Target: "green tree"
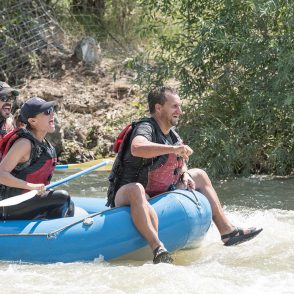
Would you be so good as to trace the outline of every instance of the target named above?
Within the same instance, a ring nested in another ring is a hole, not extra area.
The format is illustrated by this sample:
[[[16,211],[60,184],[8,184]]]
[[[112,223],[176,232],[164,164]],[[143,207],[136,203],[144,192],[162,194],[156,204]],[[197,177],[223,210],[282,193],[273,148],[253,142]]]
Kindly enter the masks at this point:
[[[89,13],[90,11],[94,13],[99,17],[97,18],[103,18],[105,11],[105,0],[72,0],[71,8],[74,13]]]
[[[270,173],[284,175],[293,173],[294,159],[293,143],[294,117],[293,109],[294,101],[294,5],[292,1],[272,0],[249,0],[245,1],[225,0],[188,0],[184,1],[168,0],[142,0],[141,4],[152,27],[155,37],[151,49],[137,61],[136,65],[139,73],[138,82],[147,87],[163,83],[170,78],[174,78],[180,83],[179,92],[185,99],[185,114],[182,124],[181,131],[187,142],[196,150],[191,161],[194,165],[208,168],[210,173],[215,176],[246,175],[253,173]]]

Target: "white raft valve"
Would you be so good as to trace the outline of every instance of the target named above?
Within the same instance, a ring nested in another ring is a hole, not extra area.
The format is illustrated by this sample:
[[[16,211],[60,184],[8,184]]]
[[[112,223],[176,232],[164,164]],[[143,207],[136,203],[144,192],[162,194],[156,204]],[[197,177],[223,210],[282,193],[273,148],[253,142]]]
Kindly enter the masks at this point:
[[[89,226],[93,224],[94,222],[93,218],[87,218],[83,220],[83,225]]]

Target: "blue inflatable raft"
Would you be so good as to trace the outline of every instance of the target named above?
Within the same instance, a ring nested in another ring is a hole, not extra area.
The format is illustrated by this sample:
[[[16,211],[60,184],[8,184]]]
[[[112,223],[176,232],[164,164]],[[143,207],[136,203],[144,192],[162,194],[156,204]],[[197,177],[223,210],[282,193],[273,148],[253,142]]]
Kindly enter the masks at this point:
[[[4,221],[0,222],[0,260],[5,261],[41,263],[91,261],[101,258],[108,261],[126,256],[148,246],[143,237],[138,233],[131,220],[129,207],[109,209],[104,206],[106,199],[92,198],[83,198],[73,197],[75,205],[86,210],[89,215],[50,220],[36,220]],[[210,226],[212,217],[210,204],[201,193],[181,190],[176,190],[152,198],[150,202],[157,212],[159,220],[159,236],[170,252],[189,247],[202,240]]]

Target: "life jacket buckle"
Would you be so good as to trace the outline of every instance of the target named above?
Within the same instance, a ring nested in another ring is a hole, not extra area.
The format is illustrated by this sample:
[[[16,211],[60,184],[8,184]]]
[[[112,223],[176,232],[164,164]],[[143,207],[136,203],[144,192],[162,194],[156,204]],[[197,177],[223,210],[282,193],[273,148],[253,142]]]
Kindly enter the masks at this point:
[[[176,185],[175,184],[171,184],[168,189],[168,191],[172,191],[176,190]]]

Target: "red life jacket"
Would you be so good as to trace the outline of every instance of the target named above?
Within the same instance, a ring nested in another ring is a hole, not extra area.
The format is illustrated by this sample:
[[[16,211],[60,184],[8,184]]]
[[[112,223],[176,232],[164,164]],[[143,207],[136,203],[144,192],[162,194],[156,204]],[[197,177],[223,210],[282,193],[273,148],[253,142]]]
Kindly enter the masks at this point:
[[[152,197],[163,192],[168,191],[170,187],[174,185],[178,182],[180,175],[180,170],[183,164],[183,159],[173,154],[169,154],[150,159],[142,159],[141,166],[136,167],[138,171],[136,179],[132,178],[129,182],[139,182],[144,186],[148,195]],[[123,129],[115,142],[115,150],[118,150],[118,154],[109,177],[110,184],[107,192],[108,200],[107,205],[113,207],[115,195],[120,186],[120,179],[128,176],[125,174],[123,161],[127,148],[130,148],[130,142],[132,131],[138,123],[145,122],[149,122],[153,128],[153,137],[151,141],[162,144],[171,144],[164,136],[155,120],[151,118],[145,118],[139,121],[134,122]],[[171,129],[171,136],[175,140],[174,144],[178,144],[181,140],[175,131]]]
[[[4,156],[5,155],[6,155],[8,151],[12,144],[11,143],[15,141],[15,140],[19,138],[18,134],[16,133],[20,130],[19,129],[15,129],[4,135],[3,136],[1,141],[0,142],[0,162]]]
[[[14,130],[14,126],[12,122],[12,118],[10,117],[6,119],[0,124],[1,125],[0,128],[0,143],[1,141],[4,137],[5,137],[7,133],[12,132],[10,131]]]
[[[0,143],[0,148],[1,158],[4,158],[7,153],[16,140],[20,138],[25,138],[31,141],[32,147],[30,159],[24,163],[18,164],[15,168],[11,173],[15,177],[31,183],[42,183],[46,185],[50,182],[57,161],[55,149],[46,139],[44,143],[42,143],[35,139],[29,131],[25,129],[17,129],[10,132],[6,135]],[[0,198],[5,199],[25,192],[27,191],[17,188],[9,187],[4,185],[0,185]]]
[[[128,124],[119,134],[116,139],[113,145],[113,150],[116,154],[117,153],[119,152],[121,147],[124,140],[127,136],[127,134],[131,131],[133,127],[131,126],[134,124]]]
[[[151,197],[162,193],[175,188],[175,187],[181,175],[181,169],[183,165],[183,159],[174,154],[168,154],[168,158],[166,162],[157,168],[152,170],[148,172],[148,180],[147,185],[145,189],[146,193]]]

